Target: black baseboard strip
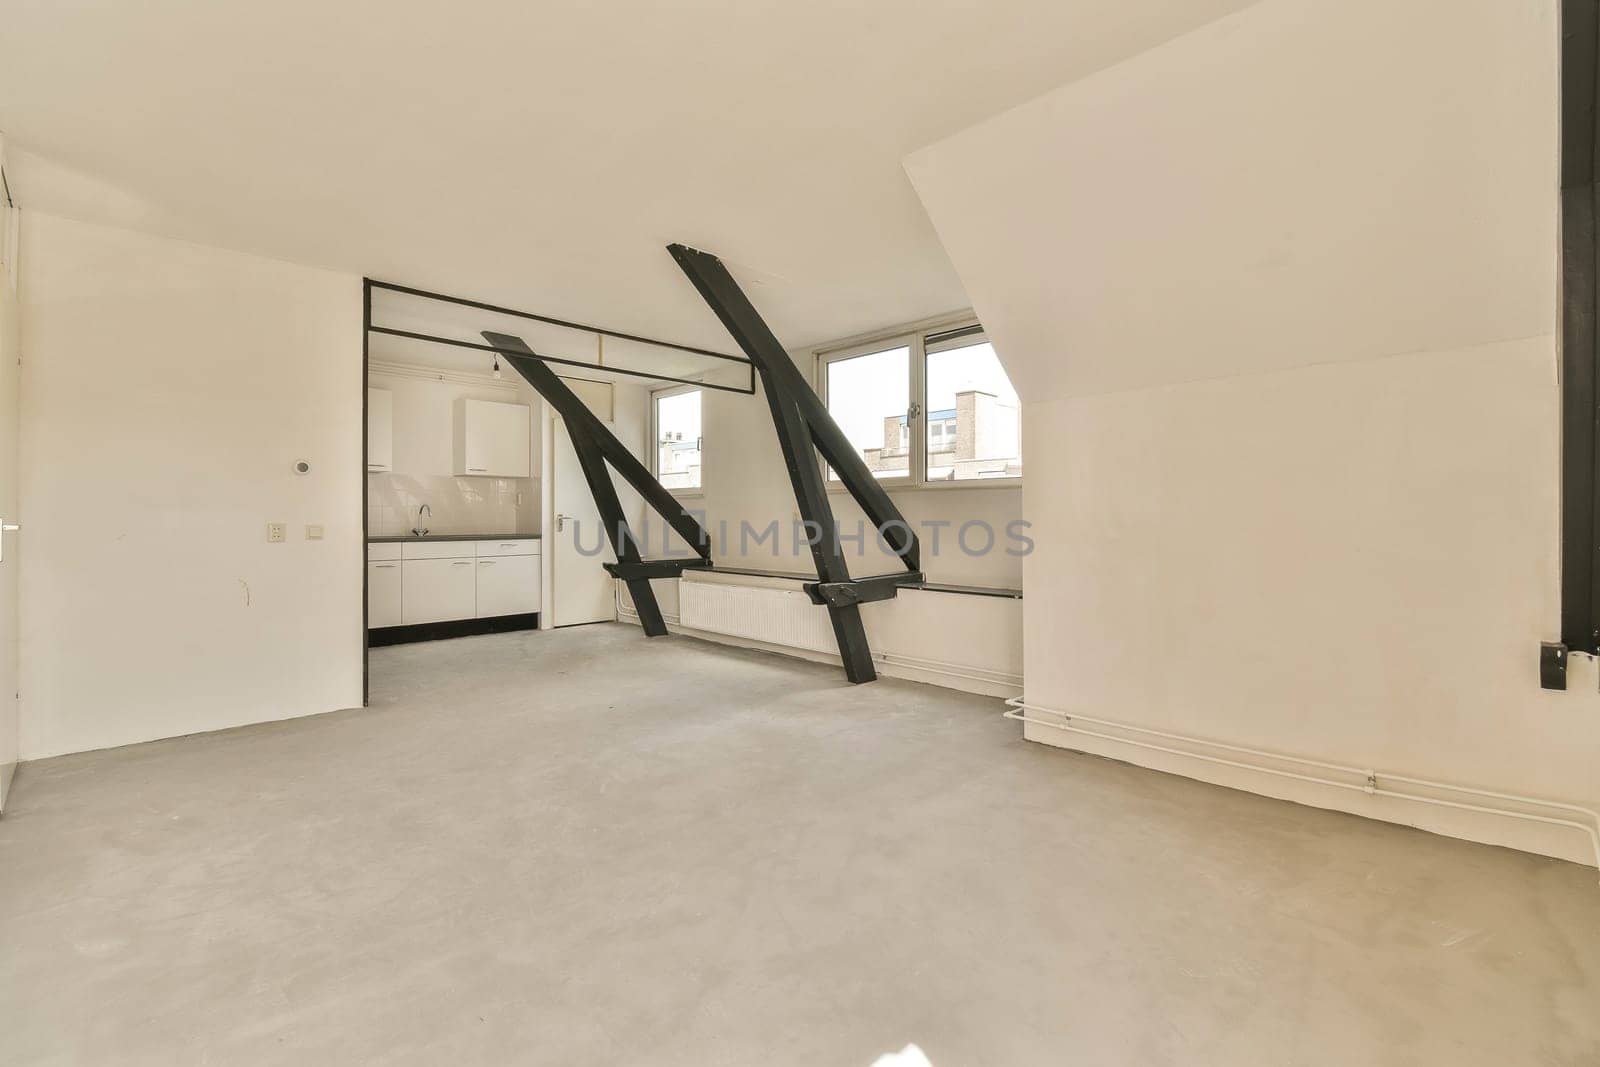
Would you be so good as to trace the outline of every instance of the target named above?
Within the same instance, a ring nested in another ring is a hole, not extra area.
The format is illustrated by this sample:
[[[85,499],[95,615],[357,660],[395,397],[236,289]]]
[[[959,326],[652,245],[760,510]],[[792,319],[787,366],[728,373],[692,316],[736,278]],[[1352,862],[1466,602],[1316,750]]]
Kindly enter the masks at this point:
[[[368,647],[375,647],[514,631],[538,629],[539,613],[527,613],[478,619],[463,619],[421,624],[374,628],[368,631]]]

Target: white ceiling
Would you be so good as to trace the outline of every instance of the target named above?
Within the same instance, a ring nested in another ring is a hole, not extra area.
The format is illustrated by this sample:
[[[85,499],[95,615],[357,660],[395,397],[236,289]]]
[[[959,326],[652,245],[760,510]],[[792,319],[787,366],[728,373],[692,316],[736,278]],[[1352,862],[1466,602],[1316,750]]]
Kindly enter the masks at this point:
[[[6,134],[13,192],[24,207],[359,273],[727,351],[731,344],[663,249],[678,240],[722,255],[785,344],[795,347],[961,308],[969,302],[900,166],[907,153],[995,113],[1245,5],[1251,0],[859,0],[560,3],[281,0],[252,4],[211,0],[0,0],[0,130]]]

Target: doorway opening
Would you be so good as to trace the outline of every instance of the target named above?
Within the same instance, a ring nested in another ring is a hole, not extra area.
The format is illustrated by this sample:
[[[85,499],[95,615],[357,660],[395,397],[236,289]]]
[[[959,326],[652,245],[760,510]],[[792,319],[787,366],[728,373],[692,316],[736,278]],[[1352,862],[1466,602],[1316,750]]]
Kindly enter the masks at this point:
[[[534,640],[538,631],[618,619],[616,581],[606,568],[618,562],[572,434],[572,419],[582,419],[578,441],[604,434],[642,461],[648,455],[651,389],[666,383],[754,394],[754,368],[739,357],[368,278],[364,285],[364,387],[363,511],[365,540],[364,693],[370,694],[372,647],[524,631]],[[571,410],[559,410],[512,363],[521,358],[484,341],[502,333],[525,339],[556,378]],[[615,486],[622,515],[636,523],[645,502],[628,484]]]

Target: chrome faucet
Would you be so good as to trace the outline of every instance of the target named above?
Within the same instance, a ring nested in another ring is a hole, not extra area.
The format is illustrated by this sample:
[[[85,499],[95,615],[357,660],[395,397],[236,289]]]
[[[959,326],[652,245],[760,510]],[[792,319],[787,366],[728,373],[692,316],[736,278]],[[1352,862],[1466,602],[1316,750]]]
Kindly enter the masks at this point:
[[[411,531],[413,535],[421,537],[427,535],[429,531],[427,526],[424,522],[424,516],[431,517],[431,509],[429,505],[424,504],[419,507],[416,524]]]

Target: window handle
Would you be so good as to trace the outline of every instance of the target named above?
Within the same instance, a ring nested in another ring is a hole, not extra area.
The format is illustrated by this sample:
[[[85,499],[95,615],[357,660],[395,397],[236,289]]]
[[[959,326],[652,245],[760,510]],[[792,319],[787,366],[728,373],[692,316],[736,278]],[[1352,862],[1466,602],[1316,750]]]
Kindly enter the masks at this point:
[[[915,419],[921,415],[921,405],[916,402],[912,402],[908,408],[906,413],[908,422]]]

